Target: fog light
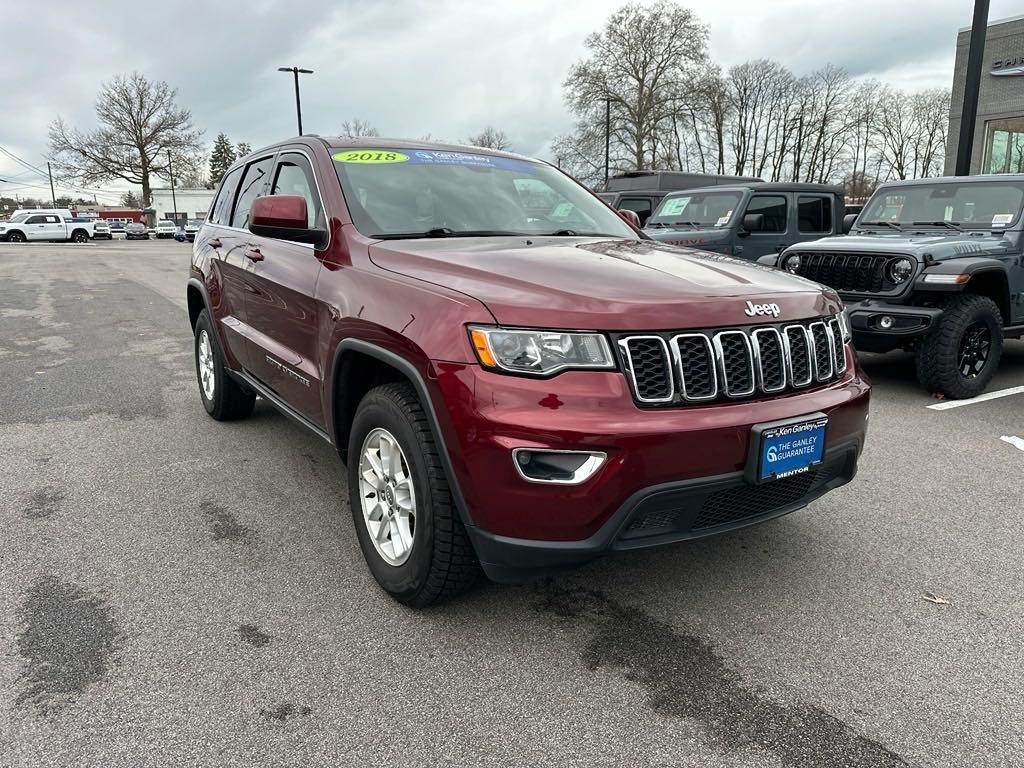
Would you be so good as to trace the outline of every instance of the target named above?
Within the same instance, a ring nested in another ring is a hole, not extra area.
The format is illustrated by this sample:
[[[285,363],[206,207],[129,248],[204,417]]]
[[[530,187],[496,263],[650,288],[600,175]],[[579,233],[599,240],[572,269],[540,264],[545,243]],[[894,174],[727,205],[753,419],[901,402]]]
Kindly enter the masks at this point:
[[[602,452],[542,450],[522,448],[512,450],[514,464],[520,476],[530,482],[572,485],[583,483],[594,475],[606,460],[606,454]]]
[[[884,330],[888,330],[892,328],[894,324],[894,319],[890,316],[885,315],[881,317],[878,321],[879,327]]]

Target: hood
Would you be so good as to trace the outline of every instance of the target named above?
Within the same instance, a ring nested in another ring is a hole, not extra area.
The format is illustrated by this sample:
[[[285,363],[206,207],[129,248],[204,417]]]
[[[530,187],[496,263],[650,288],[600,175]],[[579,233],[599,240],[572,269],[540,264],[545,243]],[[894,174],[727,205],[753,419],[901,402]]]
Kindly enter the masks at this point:
[[[842,309],[837,297],[815,283],[769,268],[719,255],[641,240],[606,240],[590,238],[505,237],[497,238],[447,238],[378,242],[370,246],[370,258],[379,267],[467,294],[483,302],[500,324],[514,326],[606,330],[663,330],[772,322],[776,317],[753,313],[749,304],[777,304],[781,321],[816,317]]]
[[[901,233],[893,231],[889,233],[854,234],[801,243],[791,247],[793,251],[841,252],[884,253],[896,253],[914,256],[923,261],[926,255],[932,259],[938,261],[969,256],[995,256],[1015,252],[1019,247],[1018,241],[1022,233],[1012,231],[993,233],[989,231],[965,232],[933,232]]]
[[[645,229],[644,233],[656,241],[684,247],[713,251],[721,251],[723,247],[731,245],[732,231],[724,228],[678,229],[656,228],[654,229]]]

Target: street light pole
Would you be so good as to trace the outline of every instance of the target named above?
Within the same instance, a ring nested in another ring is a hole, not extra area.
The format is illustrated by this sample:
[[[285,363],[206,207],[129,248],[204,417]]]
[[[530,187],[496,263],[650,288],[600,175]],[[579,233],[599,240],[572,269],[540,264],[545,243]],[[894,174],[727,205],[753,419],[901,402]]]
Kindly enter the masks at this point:
[[[968,57],[967,68],[955,169],[955,175],[960,176],[970,175],[972,149],[974,141],[977,112],[989,13],[989,0],[975,0],[975,5]]]
[[[299,74],[312,74],[313,70],[301,68],[293,66],[294,67],[279,67],[277,71],[286,72],[291,72],[294,77],[294,82],[296,109],[298,128],[298,135],[303,135],[301,112],[301,108],[299,82]]]
[[[606,98],[605,123],[605,148],[604,171],[605,191],[607,189],[609,178],[610,150],[610,98]]]
[[[173,175],[171,151],[168,149],[168,172],[170,180],[172,195],[173,217],[173,221],[177,224],[178,222],[174,179]]]

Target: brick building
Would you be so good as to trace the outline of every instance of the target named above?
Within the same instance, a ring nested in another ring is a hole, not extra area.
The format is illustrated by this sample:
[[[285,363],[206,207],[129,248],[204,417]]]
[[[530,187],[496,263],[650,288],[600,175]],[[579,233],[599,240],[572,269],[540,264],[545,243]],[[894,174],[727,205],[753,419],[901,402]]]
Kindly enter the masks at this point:
[[[987,29],[983,70],[971,163],[971,174],[986,173],[1024,173],[1024,15],[991,22]],[[958,33],[945,171],[948,176],[954,174],[963,103],[970,32],[969,26]]]

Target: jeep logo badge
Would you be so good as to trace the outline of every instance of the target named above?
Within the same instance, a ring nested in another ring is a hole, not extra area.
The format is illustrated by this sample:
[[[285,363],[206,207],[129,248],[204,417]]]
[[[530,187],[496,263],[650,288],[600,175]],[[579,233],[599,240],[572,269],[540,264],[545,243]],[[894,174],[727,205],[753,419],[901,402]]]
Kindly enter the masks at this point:
[[[780,308],[777,304],[771,303],[761,304],[757,304],[747,301],[746,303],[745,314],[752,317],[759,316],[770,315],[777,318],[780,313]]]

